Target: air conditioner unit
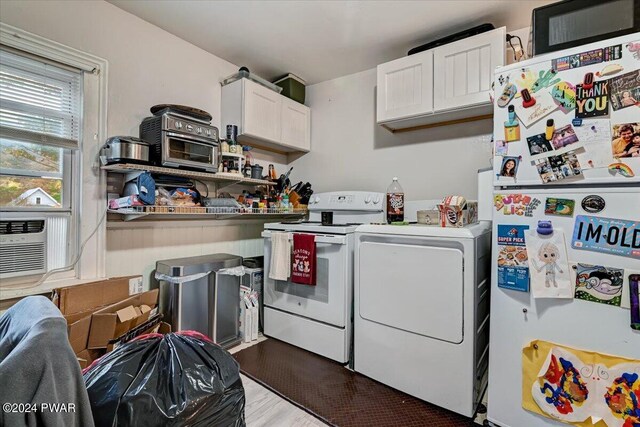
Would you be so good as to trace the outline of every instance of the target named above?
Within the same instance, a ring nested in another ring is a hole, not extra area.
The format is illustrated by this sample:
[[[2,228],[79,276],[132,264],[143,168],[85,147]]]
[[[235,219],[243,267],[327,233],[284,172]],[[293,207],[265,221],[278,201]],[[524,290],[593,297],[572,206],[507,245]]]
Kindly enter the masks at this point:
[[[46,219],[30,219],[26,220],[0,220],[0,279],[39,274],[47,272],[47,236],[45,228]]]

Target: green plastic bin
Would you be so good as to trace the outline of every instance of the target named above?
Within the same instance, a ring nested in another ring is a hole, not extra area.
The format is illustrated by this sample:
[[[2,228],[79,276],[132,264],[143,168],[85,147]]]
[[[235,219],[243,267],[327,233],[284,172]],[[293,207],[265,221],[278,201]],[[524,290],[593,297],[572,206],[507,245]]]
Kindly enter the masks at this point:
[[[305,86],[306,84],[304,80],[293,74],[289,74],[275,81],[274,84],[283,88],[281,94],[299,103],[304,104],[305,100]]]

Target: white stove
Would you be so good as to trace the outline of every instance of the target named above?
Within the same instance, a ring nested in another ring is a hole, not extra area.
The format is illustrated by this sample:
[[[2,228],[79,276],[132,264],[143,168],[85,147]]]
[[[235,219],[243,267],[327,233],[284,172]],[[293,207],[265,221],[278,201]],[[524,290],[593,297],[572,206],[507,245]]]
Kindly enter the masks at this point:
[[[309,202],[309,221],[287,222],[266,224],[263,234],[265,263],[264,286],[264,334],[345,364],[350,361],[352,337],[352,324],[354,232],[360,224],[385,222],[384,193],[342,191],[314,195]],[[271,257],[271,234],[275,232],[315,234],[316,250],[316,286],[296,284],[288,281],[276,281],[269,278],[269,269]],[[333,212],[333,224],[323,226],[321,222],[321,212]]]
[[[265,230],[283,231],[294,232],[320,234],[326,233],[329,234],[339,234],[343,235],[345,234],[354,233],[357,227],[364,223],[344,223],[329,225],[324,225],[319,221],[310,221],[289,222],[265,224]]]

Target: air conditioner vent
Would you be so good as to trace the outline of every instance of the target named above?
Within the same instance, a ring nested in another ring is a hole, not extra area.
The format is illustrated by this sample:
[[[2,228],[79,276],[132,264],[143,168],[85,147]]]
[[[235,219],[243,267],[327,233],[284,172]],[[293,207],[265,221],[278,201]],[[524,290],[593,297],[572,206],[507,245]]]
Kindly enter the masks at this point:
[[[13,234],[20,234],[39,233],[44,230],[45,222],[44,220],[12,220],[10,221],[0,221],[0,235]]]
[[[46,271],[46,258],[45,254],[46,246],[44,242],[40,243],[17,245],[0,245],[0,275],[30,272],[29,274],[36,274],[35,270],[42,272]]]
[[[0,278],[4,279],[14,277],[39,274],[47,272],[47,236],[44,219],[29,219],[27,220],[10,220],[0,221]]]

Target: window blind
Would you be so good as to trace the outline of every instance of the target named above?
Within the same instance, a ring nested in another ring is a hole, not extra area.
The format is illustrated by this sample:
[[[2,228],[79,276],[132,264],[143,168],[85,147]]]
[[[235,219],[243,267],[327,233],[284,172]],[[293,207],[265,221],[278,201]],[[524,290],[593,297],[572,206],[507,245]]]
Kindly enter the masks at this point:
[[[82,73],[80,70],[74,71],[54,65],[47,61],[43,61],[4,50],[0,50],[0,137],[8,139],[73,149],[79,148],[80,128]]]

